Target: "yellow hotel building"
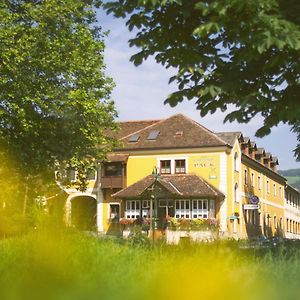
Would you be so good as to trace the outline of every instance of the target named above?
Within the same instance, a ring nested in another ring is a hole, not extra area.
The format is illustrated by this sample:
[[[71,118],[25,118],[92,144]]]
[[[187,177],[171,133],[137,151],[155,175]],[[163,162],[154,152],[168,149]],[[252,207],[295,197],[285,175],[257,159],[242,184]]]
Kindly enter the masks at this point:
[[[178,219],[217,219],[219,237],[246,238],[258,236],[300,238],[299,192],[286,184],[286,179],[277,173],[278,159],[251,141],[240,132],[213,132],[191,119],[181,114],[177,114],[166,119],[160,120],[120,122],[120,131],[116,137],[120,142],[120,147],[108,156],[107,160],[99,166],[97,174],[90,176],[88,189],[83,193],[71,188],[66,190],[68,197],[66,204],[66,218],[69,225],[77,226],[76,219],[81,205],[88,212],[89,224],[94,224],[101,233],[113,234],[117,232],[119,219],[134,220],[143,217],[149,217],[151,198],[155,186],[156,191],[153,211],[158,220],[158,224],[162,224],[167,217]],[[153,170],[157,170],[158,176],[151,175]],[[290,195],[287,201],[285,194]]]

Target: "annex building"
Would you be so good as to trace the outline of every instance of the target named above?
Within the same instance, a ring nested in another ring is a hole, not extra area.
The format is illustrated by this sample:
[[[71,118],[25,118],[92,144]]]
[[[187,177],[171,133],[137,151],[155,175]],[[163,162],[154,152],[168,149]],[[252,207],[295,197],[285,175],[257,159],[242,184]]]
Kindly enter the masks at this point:
[[[239,132],[213,132],[195,121],[181,114],[176,114],[166,119],[160,120],[120,122],[120,129],[116,137],[121,145],[107,156],[107,161],[103,162],[95,175],[90,176],[87,190],[83,193],[72,188],[66,189],[68,196],[66,204],[66,220],[69,225],[79,226],[77,216],[86,212],[82,219],[89,226],[95,226],[100,233],[114,234],[120,231],[120,220],[135,220],[141,218],[149,218],[151,210],[157,221],[156,226],[163,232],[166,228],[166,220],[171,218],[181,220],[217,220],[219,237],[247,238],[257,236],[280,236],[290,238],[300,238],[300,192],[286,184],[286,179],[277,173],[278,159]]]

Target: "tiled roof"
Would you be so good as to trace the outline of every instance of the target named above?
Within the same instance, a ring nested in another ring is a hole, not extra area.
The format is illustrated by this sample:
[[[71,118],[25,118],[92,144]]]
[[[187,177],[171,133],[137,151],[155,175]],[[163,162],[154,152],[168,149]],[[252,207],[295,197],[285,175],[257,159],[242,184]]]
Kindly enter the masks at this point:
[[[149,126],[161,121],[162,120],[142,120],[138,121],[124,121],[118,122],[120,129],[117,133],[112,134],[114,138],[119,139],[142,129]]]
[[[166,189],[168,193],[178,198],[191,197],[224,197],[224,194],[200,177],[192,174],[181,174],[179,175],[166,175],[160,176],[157,182]],[[111,196],[118,198],[143,198],[143,194],[148,192],[148,188],[151,188],[155,181],[155,177],[153,175],[149,175],[141,180],[118,192]]]
[[[235,140],[240,138],[242,135],[242,133],[240,132],[219,132],[214,134],[216,134],[216,135],[229,145],[232,146],[234,145]]]
[[[109,153],[107,156],[107,161],[112,162],[127,162],[129,155],[130,154],[122,153]]]
[[[131,133],[119,140],[123,143],[123,149],[150,149],[173,148],[189,148],[219,146],[226,146],[227,144],[214,133],[193,120],[181,114],[177,114],[166,119],[162,120],[140,130],[133,132],[139,136],[138,140],[134,142],[130,142]],[[150,133],[156,131],[160,132],[156,138],[151,140],[147,138]]]

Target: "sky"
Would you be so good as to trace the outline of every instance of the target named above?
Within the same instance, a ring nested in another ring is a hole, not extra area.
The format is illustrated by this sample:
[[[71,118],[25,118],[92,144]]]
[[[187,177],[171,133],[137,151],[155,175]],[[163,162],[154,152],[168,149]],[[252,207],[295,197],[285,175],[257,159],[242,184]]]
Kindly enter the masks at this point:
[[[124,20],[115,18],[111,15],[107,15],[101,11],[97,11],[97,18],[100,25],[104,31],[110,30],[109,34],[105,39],[106,48],[104,54],[107,75],[113,78],[116,85],[112,94],[112,98],[115,102],[120,121],[135,120],[162,119],[177,113],[183,113],[214,132],[231,131],[241,131],[243,135],[251,138],[251,140],[255,141],[258,147],[264,147],[266,152],[270,152],[279,159],[279,164],[278,169],[282,170],[300,168],[300,162],[296,162],[293,152],[297,143],[295,134],[290,131],[290,127],[284,124],[280,124],[276,127],[273,127],[271,134],[263,138],[259,138],[255,137],[255,132],[262,124],[262,118],[258,117],[253,118],[248,124],[241,124],[236,122],[228,123],[230,122],[222,123],[227,113],[218,111],[211,115],[201,117],[199,111],[196,111],[195,100],[185,100],[174,108],[168,105],[164,105],[164,101],[170,93],[176,91],[176,86],[167,84],[169,79],[175,73],[166,69],[150,58],[140,66],[136,67],[129,61],[131,56],[137,52],[137,49],[130,48],[127,41],[134,36],[126,28]]]

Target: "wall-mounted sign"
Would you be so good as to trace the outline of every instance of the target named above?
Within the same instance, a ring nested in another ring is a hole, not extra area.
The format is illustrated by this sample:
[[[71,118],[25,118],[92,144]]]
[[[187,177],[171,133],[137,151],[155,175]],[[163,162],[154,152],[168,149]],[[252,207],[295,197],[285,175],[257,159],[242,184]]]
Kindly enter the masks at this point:
[[[244,204],[243,206],[244,210],[252,210],[259,209],[260,208],[259,204]]]
[[[258,204],[259,202],[259,198],[257,196],[253,195],[251,195],[249,199],[251,204]]]
[[[195,168],[208,169],[209,175],[208,173],[208,178],[211,179],[217,179],[218,175],[217,177],[216,163],[215,158],[209,157],[205,157],[201,158],[193,159],[192,163]]]

